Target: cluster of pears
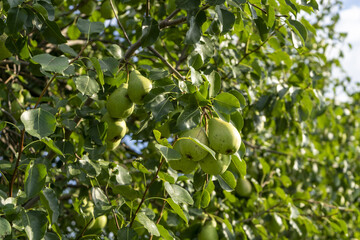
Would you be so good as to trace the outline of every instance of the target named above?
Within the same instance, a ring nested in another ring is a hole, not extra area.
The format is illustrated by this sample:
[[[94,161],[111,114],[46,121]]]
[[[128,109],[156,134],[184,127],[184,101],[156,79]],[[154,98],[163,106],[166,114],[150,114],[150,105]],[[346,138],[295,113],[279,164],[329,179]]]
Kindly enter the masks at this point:
[[[174,169],[187,174],[195,170],[199,163],[202,170],[206,173],[213,175],[223,174],[227,169],[231,162],[231,155],[239,150],[241,143],[241,138],[239,132],[233,125],[218,118],[213,118],[208,121],[208,130],[207,134],[202,127],[197,127],[183,133],[180,137],[190,137],[197,140],[204,145],[208,146],[216,152],[216,158],[215,158],[205,150],[196,144],[192,140],[186,139],[181,139],[175,142],[174,147],[175,150],[181,153],[182,157],[180,160],[173,160],[169,162],[170,166]]]
[[[108,99],[106,104],[107,112],[103,117],[103,121],[107,123],[108,127],[106,141],[108,150],[113,150],[120,144],[121,140],[126,134],[126,118],[130,116],[133,112],[136,104],[143,104],[143,100],[144,98],[152,88],[152,84],[150,80],[142,75],[139,71],[136,70],[131,72],[128,83],[124,83],[111,94]]]

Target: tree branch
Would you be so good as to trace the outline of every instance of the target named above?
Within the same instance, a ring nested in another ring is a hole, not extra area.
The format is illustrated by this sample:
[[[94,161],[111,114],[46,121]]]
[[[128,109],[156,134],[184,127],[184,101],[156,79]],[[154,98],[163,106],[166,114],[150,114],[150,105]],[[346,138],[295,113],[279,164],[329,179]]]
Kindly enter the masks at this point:
[[[263,12],[263,13],[267,15],[268,14],[267,11],[252,3],[248,2],[250,5],[258,9]],[[275,14],[275,17],[288,17],[288,15]]]
[[[129,227],[131,227],[141,207],[145,199],[145,197],[150,187],[154,182],[157,178],[159,172],[164,162],[165,161],[163,157],[160,158],[160,163],[156,172],[150,183],[147,186],[137,209],[133,217],[130,222]]]
[[[111,7],[117,20],[117,22],[123,33],[125,38],[130,45],[131,45],[131,42],[127,34],[125,29],[121,23],[118,16],[114,5],[112,1],[113,0],[110,0]]]
[[[152,47],[148,47],[149,50],[155,55],[159,58],[160,58],[161,61],[170,68],[171,72],[175,74],[176,76],[182,80],[186,79],[169,63],[158,51]]]
[[[247,146],[256,150],[258,150],[271,153],[277,154],[285,156],[289,156],[290,154],[274,150],[264,148],[260,146],[252,144],[250,142],[243,140],[242,141],[244,142],[245,146]]]

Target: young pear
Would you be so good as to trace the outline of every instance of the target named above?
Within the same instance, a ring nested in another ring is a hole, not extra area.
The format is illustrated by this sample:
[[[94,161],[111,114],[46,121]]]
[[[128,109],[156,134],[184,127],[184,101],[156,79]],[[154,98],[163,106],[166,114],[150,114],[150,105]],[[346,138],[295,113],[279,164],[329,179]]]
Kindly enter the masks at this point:
[[[210,147],[217,152],[228,155],[232,155],[239,150],[241,143],[241,138],[239,133],[237,129],[231,124],[220,119],[216,118],[209,119],[208,126],[209,126],[208,131]]]
[[[205,157],[209,153],[203,149],[191,140],[187,139],[183,139],[179,141],[180,149],[180,151],[183,157],[190,160],[195,161],[199,161]],[[190,138],[196,139],[201,143],[207,146],[208,146],[208,139],[206,134],[203,128],[201,127],[197,127],[183,133],[180,137],[192,137]]]
[[[107,224],[107,216],[103,215],[100,216],[96,218],[91,221],[86,229],[85,233],[84,233],[85,235],[94,234],[99,234],[103,228],[105,228]]]
[[[216,155],[216,159],[215,160],[211,154],[209,154],[203,159],[199,162],[200,164],[201,169],[206,173],[213,175],[219,175],[224,173],[227,169],[231,162],[231,159],[229,155],[226,155],[217,153]]]
[[[101,6],[100,11],[102,17],[106,19],[111,19],[115,17],[115,15],[112,9],[111,5],[110,0],[106,0]]]
[[[170,167],[185,174],[188,174],[194,171],[197,167],[198,163],[188,159],[188,158],[183,157],[179,160],[173,160],[169,161]],[[178,140],[174,145],[174,150],[178,151],[180,154],[180,145]]]
[[[143,98],[149,93],[152,88],[152,84],[150,80],[147,78],[141,75],[142,74],[138,71],[136,70],[131,72],[129,80],[128,93],[130,98],[134,103],[139,104],[143,104]]]
[[[251,195],[252,189],[251,183],[245,178],[239,177],[237,181],[237,184],[235,188],[235,192],[240,196],[245,197],[249,197]]]
[[[219,238],[216,228],[216,221],[215,223],[211,222],[207,222],[204,227],[203,226],[198,236],[198,240],[218,240]]]
[[[134,109],[134,103],[129,99],[128,92],[128,86],[127,84],[123,84],[112,93],[109,97],[106,106],[108,112],[112,118],[126,118],[131,115]]]

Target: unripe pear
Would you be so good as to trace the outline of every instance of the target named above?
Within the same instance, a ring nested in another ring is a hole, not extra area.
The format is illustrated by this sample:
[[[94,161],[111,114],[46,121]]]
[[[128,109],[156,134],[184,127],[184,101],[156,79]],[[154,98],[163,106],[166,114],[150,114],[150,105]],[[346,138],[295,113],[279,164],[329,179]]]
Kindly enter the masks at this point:
[[[171,160],[169,161],[170,167],[174,169],[175,170],[180,171],[183,173],[188,174],[194,171],[198,165],[197,162],[195,162],[187,158],[183,157],[179,160]],[[174,150],[178,151],[180,154],[180,145],[178,140],[174,145]]]
[[[107,216],[103,215],[100,216],[91,221],[86,230],[84,234],[96,234],[100,233],[102,229],[106,227],[107,221]]]
[[[216,155],[216,159],[215,160],[211,154],[209,154],[203,159],[199,162],[200,164],[201,169],[206,173],[213,175],[219,175],[224,173],[227,169],[231,162],[231,159],[229,155],[226,155],[217,153]]]
[[[239,150],[241,143],[241,138],[239,133],[237,129],[231,124],[220,119],[216,118],[209,119],[208,126],[209,126],[208,131],[210,147],[217,152],[228,155],[232,155]]]
[[[152,84],[150,80],[146,77],[142,76],[140,72],[135,70],[131,72],[129,79],[128,93],[130,98],[134,103],[139,104],[143,104],[143,98],[149,93],[152,88]]]
[[[126,118],[131,115],[134,109],[134,103],[129,99],[128,92],[128,86],[127,84],[123,84],[118,88],[109,96],[106,107],[108,111],[108,112],[112,118]]]
[[[203,149],[191,140],[189,139],[182,139],[180,140],[179,141],[180,147],[180,151],[183,157],[193,161],[199,161],[205,157],[209,153]],[[203,128],[201,127],[197,127],[183,133],[180,137],[190,137],[194,139],[196,139],[201,143],[207,146],[208,146],[208,139],[206,134]]]
[[[80,12],[85,14],[89,16],[94,12],[96,8],[96,4],[95,2],[91,0],[92,1],[88,1],[79,8]]]
[[[126,123],[124,120],[120,119],[115,119],[111,118],[109,114],[107,112],[102,119],[108,124],[107,135],[106,141],[116,142],[116,141],[120,140],[125,136],[126,132]]]
[[[203,227],[202,227],[201,231],[198,236],[198,240],[217,240],[219,239],[218,234],[216,228],[216,224],[214,227],[214,223],[210,222],[209,222]]]
[[[106,0],[101,6],[100,11],[101,12],[101,16],[106,19],[111,19],[115,17],[115,15],[112,9],[111,5],[110,0]]]
[[[236,193],[240,196],[245,197],[249,197],[251,195],[252,189],[251,183],[246,179],[244,178],[239,177],[237,181],[237,184],[235,188]]]

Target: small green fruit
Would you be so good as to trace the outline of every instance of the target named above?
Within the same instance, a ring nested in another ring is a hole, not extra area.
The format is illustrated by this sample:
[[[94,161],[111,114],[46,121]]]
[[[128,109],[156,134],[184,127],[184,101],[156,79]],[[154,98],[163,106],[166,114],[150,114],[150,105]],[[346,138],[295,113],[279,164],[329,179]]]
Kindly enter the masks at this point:
[[[96,7],[96,3],[93,1],[87,1],[86,3],[79,8],[80,12],[89,16],[95,11]]]
[[[107,107],[108,112],[112,118],[126,118],[131,115],[134,109],[134,105],[129,98],[128,93],[128,86],[127,84],[123,84],[118,88],[109,96],[106,107]]]
[[[237,181],[237,184],[235,188],[236,193],[240,196],[245,197],[249,197],[251,195],[252,189],[251,183],[246,179],[244,178],[239,177]]]
[[[170,167],[174,169],[183,173],[188,174],[194,171],[198,165],[197,162],[190,160],[187,158],[183,157],[179,160],[173,160],[169,161]],[[180,154],[180,145],[178,140],[174,145],[174,150],[178,151]]]
[[[150,80],[147,78],[141,75],[140,72],[135,70],[136,71],[131,72],[129,80],[128,93],[130,98],[134,103],[139,104],[143,104],[143,98],[149,93],[152,88],[152,84]]]
[[[110,141],[115,142],[122,139],[125,136],[126,132],[126,123],[124,120],[120,119],[115,119],[111,118],[109,114],[107,112],[102,119],[108,124],[107,135],[106,141]]]
[[[102,229],[106,227],[107,221],[107,216],[103,215],[102,215],[91,221],[91,222],[88,226],[84,234],[96,234],[100,233]]]
[[[199,162],[200,164],[201,169],[206,173],[213,175],[219,175],[224,173],[227,169],[231,162],[231,159],[229,155],[225,155],[221,154],[217,153],[219,154],[216,154],[216,158],[215,160],[211,154],[209,154],[203,159]]]
[[[101,6],[100,11],[102,17],[106,19],[111,19],[115,17],[115,15],[112,9],[111,5],[110,0],[106,0]]]
[[[201,230],[201,231],[198,236],[198,240],[217,240],[219,239],[218,234],[216,228],[216,224],[214,227],[214,223],[210,222],[208,222]]]
[[[241,138],[239,133],[237,129],[231,124],[220,119],[216,118],[209,119],[209,125],[208,131],[209,137],[210,147],[217,152],[228,155],[232,155],[239,150],[241,143]]]
[[[180,151],[183,157],[193,161],[199,161],[205,157],[209,153],[203,149],[191,140],[187,139],[181,139],[183,140],[179,140],[180,147]],[[207,146],[208,146],[208,139],[206,134],[203,128],[201,127],[197,127],[195,128],[187,131],[183,133],[180,137],[190,137],[194,139],[196,139],[201,143]]]

